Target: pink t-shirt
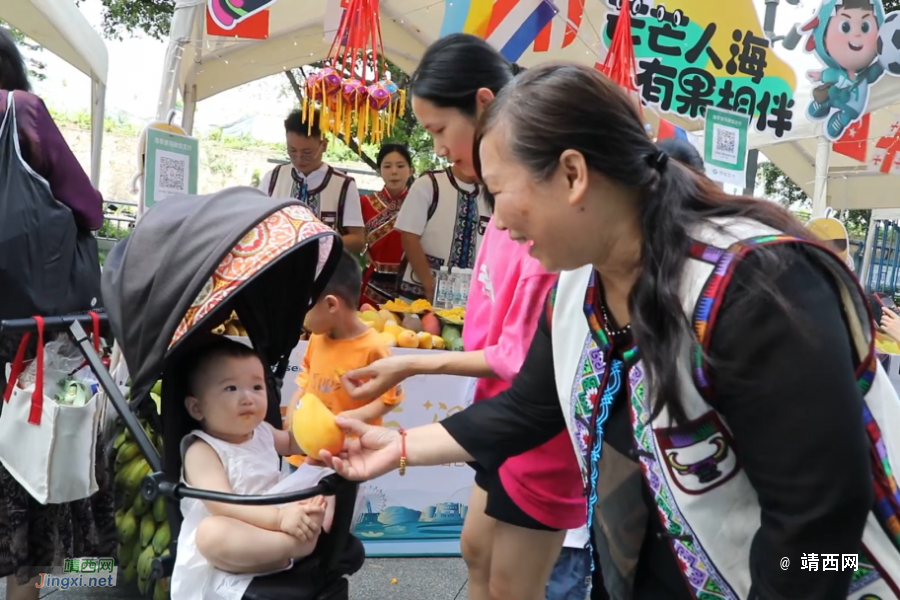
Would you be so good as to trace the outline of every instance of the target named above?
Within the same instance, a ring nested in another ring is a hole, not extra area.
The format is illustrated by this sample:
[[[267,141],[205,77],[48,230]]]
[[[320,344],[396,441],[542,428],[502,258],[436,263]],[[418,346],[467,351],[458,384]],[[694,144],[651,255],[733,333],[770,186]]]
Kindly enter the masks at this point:
[[[484,350],[488,365],[503,379],[483,378],[477,381],[474,401],[478,401],[495,396],[508,388],[522,366],[531,342],[547,294],[556,281],[556,276],[545,271],[537,260],[529,255],[527,246],[511,240],[506,232],[495,229],[493,218],[487,228],[475,263],[467,305],[463,338],[466,351]],[[547,526],[559,529],[573,529],[583,526],[586,518],[586,507],[581,476],[568,432],[564,431],[542,446],[507,460],[499,471],[504,488],[516,504],[529,515]]]

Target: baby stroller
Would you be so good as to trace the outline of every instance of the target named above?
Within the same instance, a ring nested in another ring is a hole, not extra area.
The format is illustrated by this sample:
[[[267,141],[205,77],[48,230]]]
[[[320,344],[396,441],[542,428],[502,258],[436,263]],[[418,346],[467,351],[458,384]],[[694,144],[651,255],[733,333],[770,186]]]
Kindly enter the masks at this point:
[[[244,595],[244,600],[347,600],[348,576],[359,570],[365,557],[361,542],[349,534],[358,486],[332,474],[305,491],[264,496],[245,496],[190,489],[180,483],[181,466],[180,441],[193,425],[184,405],[185,377],[179,370],[180,358],[209,338],[211,331],[235,311],[267,370],[269,406],[266,420],[278,429],[282,426],[280,391],[292,349],[298,344],[306,311],[314,303],[334,269],[343,247],[339,237],[296,200],[271,198],[252,188],[234,188],[210,196],[171,196],[148,211],[131,234],[115,246],[108,255],[103,274],[103,295],[110,326],[133,379],[129,406],[107,372],[100,368],[101,382],[152,468],[140,491],[149,503],[159,495],[166,497],[173,542],[170,555],[155,560],[152,580],[171,575],[181,517],[177,500],[185,497],[241,504],[278,504],[323,494],[336,496],[336,507],[331,533],[321,535],[315,552],[288,571],[254,579]],[[163,456],[161,460],[138,422],[138,416],[154,422],[163,439]],[[153,384],[162,377],[161,417],[149,397]],[[86,355],[91,349],[80,335],[76,338]],[[97,370],[93,355],[87,358]]]

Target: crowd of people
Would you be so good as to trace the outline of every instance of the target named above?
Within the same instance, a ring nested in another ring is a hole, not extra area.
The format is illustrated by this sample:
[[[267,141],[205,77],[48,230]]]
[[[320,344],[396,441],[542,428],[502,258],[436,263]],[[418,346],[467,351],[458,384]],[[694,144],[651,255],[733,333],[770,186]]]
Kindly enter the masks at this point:
[[[703,174],[703,162],[692,146],[676,140],[654,143],[629,96],[594,68],[551,63],[522,71],[480,38],[456,33],[431,44],[410,80],[412,110],[450,167],[416,176],[408,147],[386,143],[376,158],[384,189],[361,198],[353,178],[323,161],[328,139],[297,110],[284,121],[289,162],[264,175],[258,189],[271,197],[297,199],[341,236],[345,253],[306,318],[311,341],[286,422],[308,392],[319,396],[349,435],[343,452],[305,458],[293,437],[266,424],[266,376],[256,353],[239,343],[222,339],[192,356],[185,407],[198,426],[182,445],[186,483],[223,492],[269,493],[284,481],[272,457],[287,456],[294,469],[327,465],[349,480],[366,480],[409,467],[468,461],[475,475],[461,540],[471,600],[642,600],[716,598],[790,599],[900,598],[900,495],[891,470],[900,403],[872,349],[873,328],[866,299],[844,260],[820,244],[789,212],[770,202],[727,194]],[[177,598],[203,598],[211,570],[244,578],[288,568],[310,554],[332,525],[333,503],[321,497],[280,507],[247,507],[195,500],[186,505],[172,590]],[[110,489],[81,502],[40,506],[0,466],[0,568],[10,600],[36,598],[35,569],[74,556],[112,556],[115,537]],[[39,99],[30,93],[24,64],[11,39],[0,29],[0,109],[21,147],[20,161],[69,209],[80,233],[99,228],[103,204]],[[396,356],[355,316],[359,304],[433,297],[437,274],[443,266],[473,270],[464,331],[465,351]],[[382,417],[404,399],[403,381],[421,373],[476,377],[472,406],[438,423],[399,431],[382,427]],[[811,555],[855,556],[852,568],[813,570],[799,566]],[[10,361],[19,340],[0,339],[0,361]],[[880,323],[889,335],[900,336],[900,320],[890,313]],[[350,252],[366,257],[364,271]]]

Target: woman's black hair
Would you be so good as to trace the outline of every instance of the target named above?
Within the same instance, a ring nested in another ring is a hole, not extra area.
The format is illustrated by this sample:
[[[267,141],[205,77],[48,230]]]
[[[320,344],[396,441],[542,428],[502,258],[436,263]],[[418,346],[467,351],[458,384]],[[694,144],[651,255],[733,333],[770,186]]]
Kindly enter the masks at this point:
[[[0,27],[0,89],[11,91],[23,91],[30,92],[31,88],[24,59],[9,32],[5,27]]]
[[[405,159],[411,168],[413,164],[411,154],[408,148],[405,144],[393,143],[387,143],[382,145],[378,154],[376,161],[377,167],[381,168],[383,162],[388,155],[392,153],[398,153]]]
[[[539,182],[556,172],[562,152],[572,149],[582,153],[589,168],[624,186],[640,192],[641,271],[628,299],[635,341],[640,348],[653,394],[653,419],[665,407],[674,422],[681,424],[687,420],[681,399],[680,376],[685,367],[684,338],[692,333],[679,294],[691,239],[689,232],[700,222],[715,217],[745,217],[801,239],[810,239],[810,233],[786,210],[772,202],[727,194],[706,177],[674,160],[670,162],[647,135],[633,102],[617,85],[594,68],[572,64],[546,64],[528,70],[501,91],[482,116],[476,136],[475,166],[480,171],[478,143],[487,132],[502,123],[511,155],[527,167]],[[754,294],[771,294],[779,301],[773,282],[780,271],[771,267],[785,265],[784,255],[764,247],[754,252],[766,266],[754,279]]]
[[[428,47],[410,81],[411,95],[428,100],[441,108],[456,108],[461,112],[472,117],[476,116],[476,95],[479,89],[485,88],[490,90],[496,95],[514,76],[521,69],[508,61],[482,38],[469,34],[456,33],[439,39]]]
[[[668,138],[657,142],[658,148],[667,153],[669,157],[701,172],[704,172],[705,168],[704,162],[699,152],[691,143],[686,140],[678,138]]]

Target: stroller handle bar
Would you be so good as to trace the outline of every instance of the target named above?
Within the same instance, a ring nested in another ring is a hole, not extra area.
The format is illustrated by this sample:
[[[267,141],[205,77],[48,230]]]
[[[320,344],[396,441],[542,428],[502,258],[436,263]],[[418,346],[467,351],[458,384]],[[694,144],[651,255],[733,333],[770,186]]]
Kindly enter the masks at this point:
[[[301,490],[276,494],[256,495],[245,495],[220,492],[195,488],[182,483],[173,483],[165,478],[165,473],[158,472],[146,476],[142,483],[142,495],[148,503],[152,503],[160,495],[178,500],[187,498],[231,504],[244,505],[268,505],[283,504],[308,499],[319,495],[333,496],[345,485],[354,485],[337,474],[331,474],[322,479],[317,485]]]
[[[50,316],[44,317],[44,331],[48,332],[61,331],[68,329],[75,323],[88,326],[92,324],[92,318],[90,314],[86,313],[82,314],[75,314],[63,316]],[[9,334],[33,332],[37,330],[37,325],[34,318],[28,317],[27,318],[9,319],[0,321],[0,334]],[[107,322],[107,315],[101,311],[96,311],[102,325]]]

